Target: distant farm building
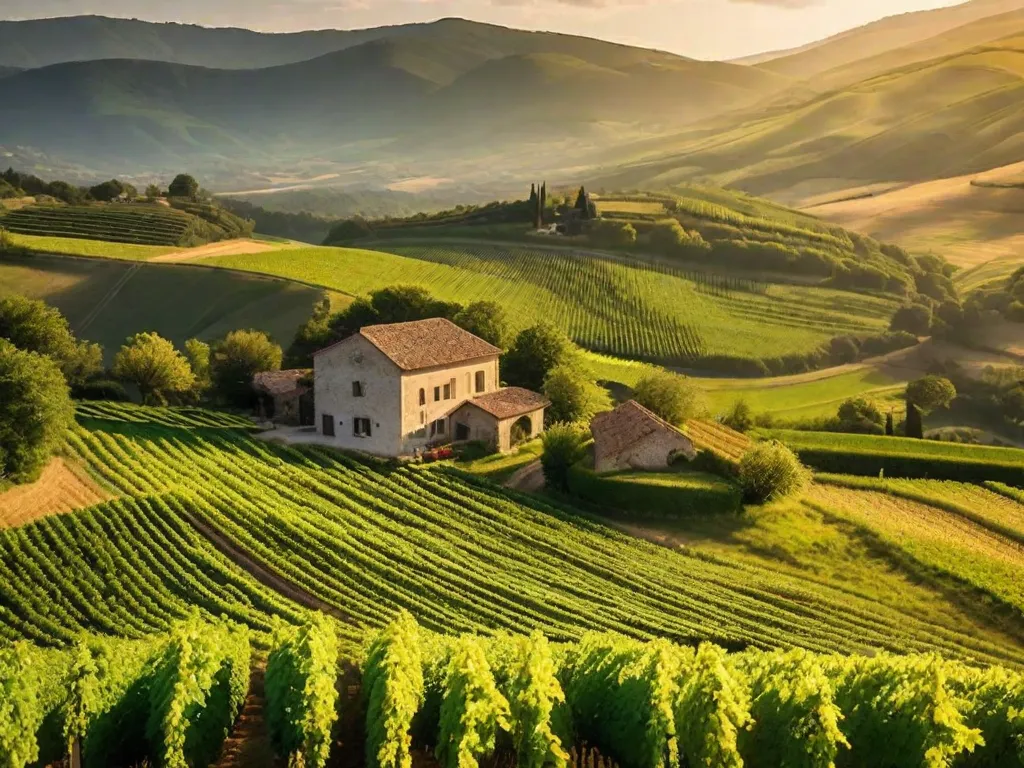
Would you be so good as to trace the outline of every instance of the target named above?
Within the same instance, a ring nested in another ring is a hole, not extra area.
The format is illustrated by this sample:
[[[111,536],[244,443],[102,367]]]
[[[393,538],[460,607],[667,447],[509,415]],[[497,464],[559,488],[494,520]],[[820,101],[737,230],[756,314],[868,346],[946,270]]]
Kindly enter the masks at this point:
[[[432,446],[456,442],[483,442],[505,453],[516,441],[538,436],[543,428],[544,412],[549,403],[543,396],[520,388],[500,388],[499,362],[501,350],[442,317],[420,321],[363,327],[360,332],[314,355],[316,424],[320,435],[339,447],[386,456],[408,456]]]
[[[257,373],[254,377],[252,385],[257,397],[258,414],[262,419],[288,425],[312,426],[314,422],[314,409],[312,379],[312,371],[305,369],[290,369],[292,370],[270,371]]]
[[[598,473],[632,469],[649,470],[665,469],[679,456],[692,460],[697,455],[692,441],[678,429],[635,401],[630,399],[612,411],[600,414],[592,420],[591,429],[594,440],[594,468]]]

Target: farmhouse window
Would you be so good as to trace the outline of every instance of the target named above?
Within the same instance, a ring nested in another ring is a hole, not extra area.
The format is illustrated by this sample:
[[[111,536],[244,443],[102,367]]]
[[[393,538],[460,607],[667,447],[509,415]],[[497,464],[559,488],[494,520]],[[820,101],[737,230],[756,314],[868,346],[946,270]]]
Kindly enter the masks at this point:
[[[426,391],[423,387],[419,391],[419,403],[421,406],[426,405],[427,402]]]
[[[449,383],[444,385],[444,399],[447,400],[452,399],[452,385]]]
[[[432,428],[431,430],[432,434],[442,435],[446,435],[446,419],[439,419],[432,423]]]
[[[358,417],[353,420],[353,435],[359,437],[369,437],[372,435],[371,422],[369,418],[358,418]]]
[[[333,415],[327,414],[322,414],[322,432],[324,436],[331,437],[335,436],[334,418]]]
[[[454,399],[457,395],[456,388],[457,390],[456,383],[456,378],[452,377],[450,381],[451,395]]]
[[[352,381],[352,391],[353,397],[361,398],[365,396],[365,391],[363,382],[359,381]]]
[[[480,393],[484,392],[485,388],[485,371],[478,371],[475,375],[475,392]]]
[[[441,397],[441,386],[434,386],[434,402],[440,401]]]

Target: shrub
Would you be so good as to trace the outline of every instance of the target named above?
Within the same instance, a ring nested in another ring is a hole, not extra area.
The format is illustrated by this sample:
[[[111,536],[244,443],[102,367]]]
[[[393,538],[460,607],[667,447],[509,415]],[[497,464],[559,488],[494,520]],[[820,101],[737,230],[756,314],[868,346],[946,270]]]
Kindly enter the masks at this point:
[[[686,420],[705,414],[708,408],[705,394],[695,383],[684,377],[666,372],[656,372],[644,377],[637,382],[634,389],[634,399],[639,403],[670,423],[679,425]]]
[[[553,422],[567,422],[588,421],[609,398],[604,390],[593,381],[581,367],[570,363],[561,365],[551,370],[544,380],[543,393],[552,402],[547,414]]]
[[[739,399],[733,406],[730,412],[722,419],[722,423],[726,426],[738,432],[745,433],[754,427],[754,415],[752,410],[745,400]]]
[[[744,455],[739,464],[738,477],[746,501],[753,503],[763,503],[785,497],[798,492],[805,487],[809,479],[808,473],[795,454],[786,446],[776,441],[757,443]]]
[[[884,419],[878,408],[872,403],[862,398],[852,398],[843,402],[838,409],[838,425],[839,431],[870,434],[882,434],[884,430]]]
[[[556,327],[546,322],[525,329],[518,334],[511,348],[502,361],[502,371],[507,383],[536,391],[540,391],[548,374],[552,369],[569,362],[576,349],[566,334]]]
[[[124,386],[118,381],[107,379],[98,379],[73,387],[72,394],[74,398],[79,400],[129,402],[130,398]]]
[[[280,370],[283,355],[281,347],[273,342],[267,334],[254,330],[238,330],[230,333],[222,340],[213,346],[209,364],[209,373],[217,393],[229,403],[243,407],[251,405],[253,397],[252,383],[255,373]]]
[[[575,425],[562,423],[553,425],[542,434],[543,451],[541,462],[546,485],[552,489],[569,493],[569,475],[571,468],[586,456],[586,433],[582,427]]]

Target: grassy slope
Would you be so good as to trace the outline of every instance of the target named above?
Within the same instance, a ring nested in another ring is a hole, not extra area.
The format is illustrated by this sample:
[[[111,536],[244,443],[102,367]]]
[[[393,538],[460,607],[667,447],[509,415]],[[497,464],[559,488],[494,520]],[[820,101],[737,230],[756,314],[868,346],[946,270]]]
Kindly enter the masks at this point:
[[[735,185],[754,192],[791,200],[881,181],[916,181],[974,173],[1020,160],[1024,138],[1024,115],[1016,108],[1024,97],[1024,44],[1019,36],[995,44],[895,70],[839,90],[811,98],[796,106],[752,110],[741,116],[731,115],[729,123],[713,121],[672,138],[653,140],[629,149],[633,162],[603,178],[606,184],[620,188],[671,182],[699,176],[714,183]]]
[[[38,252],[77,256],[99,257],[139,261],[145,261],[180,249],[176,246],[162,246],[140,245],[63,237],[55,237],[28,235],[9,233],[14,246]]]
[[[807,212],[887,242],[896,242],[913,251],[935,251],[964,269],[957,279],[963,289],[974,287],[982,279],[995,279],[1012,271],[1014,266],[1024,262],[1024,237],[1019,224],[1022,193],[1020,189],[975,184],[1003,183],[1024,179],[1024,163],[1015,163],[987,172],[902,186],[866,197],[830,202],[834,195],[808,200]]]
[[[0,294],[19,293],[49,301],[66,315],[77,335],[103,344],[108,364],[127,336],[142,331],[155,331],[181,345],[188,337],[215,338],[237,328],[256,328],[270,333],[280,344],[289,344],[298,325],[305,321],[322,292],[315,289],[275,280],[261,279],[220,271],[172,265],[135,264],[111,260],[35,256],[31,257],[6,257],[0,261]]]
[[[201,263],[289,277],[357,295],[395,283],[419,284],[429,288],[442,299],[466,302],[485,299],[501,301],[516,325],[527,325],[540,315],[559,324],[582,343],[596,349],[666,361],[683,360],[683,351],[697,349],[701,355],[716,354],[750,357],[808,351],[837,333],[883,331],[893,306],[891,301],[810,287],[772,285],[767,296],[735,292],[726,297],[710,296],[684,277],[644,269],[566,250],[558,260],[552,252],[479,245],[449,246],[389,245],[388,249],[404,255],[342,248],[310,248],[286,252],[205,258]],[[633,323],[622,324],[622,316],[633,318]]]

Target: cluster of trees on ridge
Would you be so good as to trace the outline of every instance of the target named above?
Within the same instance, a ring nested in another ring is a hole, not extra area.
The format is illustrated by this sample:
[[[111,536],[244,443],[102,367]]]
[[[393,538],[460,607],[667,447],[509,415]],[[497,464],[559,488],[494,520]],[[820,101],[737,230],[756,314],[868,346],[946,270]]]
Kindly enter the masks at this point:
[[[75,417],[71,398],[127,401],[132,387],[146,404],[190,404],[208,402],[250,409],[253,404],[252,378],[256,372],[281,369],[282,349],[261,331],[235,330],[211,344],[190,338],[181,350],[154,332],[142,332],[128,338],[115,357],[110,370],[104,370],[101,346],[75,338],[66,319],[58,310],[40,301],[14,295],[0,300],[0,488],[6,482],[30,482],[36,478],[51,454],[60,446]]]
[[[72,185],[62,180],[46,181],[35,175],[19,172],[11,168],[0,174],[0,199],[33,196],[37,204],[50,205],[62,203],[71,206],[88,206],[95,203],[125,203],[165,201],[170,207],[198,217],[192,220],[198,227],[193,239],[200,242],[229,238],[251,236],[254,230],[254,222],[244,219],[221,206],[209,192],[203,189],[195,178],[188,174],[177,174],[164,190],[156,184],[149,184],[141,195],[132,184],[114,178],[89,187]],[[4,210],[0,206],[0,217]]]
[[[755,215],[695,197],[666,193],[624,196],[628,199],[663,205],[663,214],[602,213],[583,187],[577,192],[548,193],[546,184],[533,188],[527,200],[458,207],[433,214],[422,213],[410,217],[367,220],[357,216],[333,224],[324,242],[328,245],[349,243],[362,239],[402,234],[424,234],[447,227],[523,224],[536,228],[543,224],[582,220],[582,227],[569,229],[575,242],[599,248],[642,252],[676,260],[760,271],[816,277],[837,288],[889,294],[911,298],[919,294],[941,301],[948,295],[957,295],[950,279],[955,268],[936,255],[915,256],[902,249],[831,225],[809,223],[803,226],[763,214]],[[522,237],[528,233],[509,230],[502,237]]]

